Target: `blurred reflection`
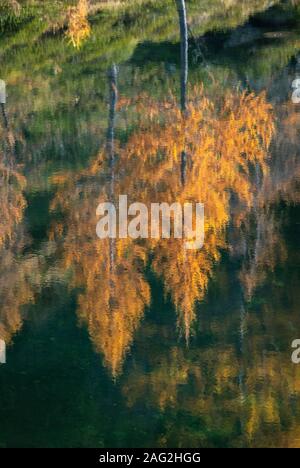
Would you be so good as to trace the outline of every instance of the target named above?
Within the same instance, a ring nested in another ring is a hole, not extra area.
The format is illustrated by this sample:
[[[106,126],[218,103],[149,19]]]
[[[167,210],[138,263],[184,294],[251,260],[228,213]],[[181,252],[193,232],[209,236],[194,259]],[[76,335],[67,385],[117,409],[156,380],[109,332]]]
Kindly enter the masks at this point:
[[[26,203],[23,193],[26,184],[26,180],[18,170],[11,154],[9,156],[9,164],[4,157],[4,152],[0,149],[0,301],[1,305],[0,314],[0,336],[8,344],[15,333],[21,328],[23,319],[21,308],[33,300],[33,293],[30,280],[33,270],[36,267],[34,259],[25,259],[21,253],[24,248],[26,243],[26,235],[23,220]]]
[[[283,216],[278,216],[278,203],[293,205],[299,203],[299,196],[300,166],[298,154],[298,136],[300,128],[299,115],[296,106],[291,103],[285,103],[276,110],[280,120],[280,130],[272,151],[272,157],[269,173],[264,177],[256,173],[255,190],[255,204],[249,212],[244,212],[238,237],[232,246],[232,252],[237,256],[242,255],[244,259],[241,271],[241,278],[246,299],[251,299],[257,287],[262,285],[267,279],[270,272],[274,272],[275,268],[287,262],[287,248],[282,232]]]
[[[74,270],[73,286],[84,286],[85,292],[80,295],[78,301],[78,315],[81,321],[87,325],[93,343],[97,351],[102,353],[105,365],[109,368],[113,377],[117,376],[121,370],[125,355],[133,340],[133,335],[139,324],[145,308],[150,302],[150,290],[142,272],[146,259],[145,249],[130,239],[118,240],[108,239],[104,241],[97,238],[95,229],[97,223],[96,208],[100,202],[109,200],[114,201],[118,195],[118,182],[115,177],[115,126],[117,99],[117,69],[114,65],[109,72],[109,90],[110,100],[109,119],[105,149],[87,170],[76,176],[75,185],[73,177],[67,180],[53,203],[53,208],[59,206],[68,210],[67,224],[68,228],[64,240],[64,262],[66,267],[72,266]],[[61,230],[55,226],[53,235]],[[102,184],[103,188],[99,197],[99,188]]]
[[[3,149],[4,155],[1,159],[5,158],[6,163],[9,164],[10,162],[10,157],[6,154],[11,152],[14,156],[14,151],[15,139],[14,134],[10,126],[9,119],[6,108],[6,83],[2,80],[0,80],[0,104],[2,121],[0,125],[0,133],[1,139],[3,143]]]
[[[183,115],[174,100],[169,99],[159,104],[149,97],[132,104],[139,117],[139,126],[124,145],[117,144],[118,161],[115,166],[115,146],[114,132],[116,93],[116,75],[110,72],[110,113],[106,147],[86,171],[79,175],[70,177],[56,198],[53,206],[60,204],[68,211],[67,230],[64,243],[65,265],[75,267],[74,285],[86,287],[86,291],[79,299],[79,316],[86,319],[91,336],[97,348],[104,354],[106,363],[115,376],[120,369],[126,351],[145,307],[150,302],[149,287],[142,272],[142,266],[150,262],[155,273],[162,278],[165,290],[172,297],[178,316],[178,326],[188,342],[195,316],[195,303],[203,299],[216,262],[220,259],[221,250],[226,247],[225,229],[230,219],[231,198],[234,193],[241,206],[251,206],[252,200],[251,166],[259,166],[263,174],[267,171],[266,164],[267,153],[274,127],[271,109],[264,95],[228,94],[216,104],[206,98],[201,88],[193,88],[187,114]],[[120,194],[128,194],[128,198],[148,204],[163,201],[170,202],[200,201],[205,204],[205,244],[202,250],[186,251],[182,240],[158,240],[152,239],[134,242],[130,239],[104,242],[97,239],[94,232],[96,224],[95,208],[100,201],[116,198]],[[181,184],[179,155],[189,147],[189,163],[185,186]],[[103,188],[100,198],[98,194],[100,183]]]
[[[78,0],[77,6],[69,7],[68,14],[68,28],[66,34],[70,42],[74,47],[79,48],[86,39],[90,36],[91,32],[91,28],[88,19],[89,7],[88,0]]]
[[[14,134],[10,126],[9,119],[5,108],[6,104],[6,98],[2,104],[3,121],[4,125],[0,129],[1,142],[0,151],[0,302],[1,306],[0,313],[0,337],[9,345],[14,334],[18,332],[22,326],[24,317],[22,307],[34,301],[34,288],[40,284],[39,267],[39,261],[37,257],[24,255],[24,250],[29,241],[24,218],[24,213],[27,205],[24,194],[26,187],[26,179],[22,173],[16,161],[15,142]]]
[[[300,368],[291,364],[285,351],[280,348],[280,342],[289,337],[288,323],[280,316],[282,295],[275,293],[276,286],[271,288],[268,298],[268,304],[256,313],[253,310],[248,319],[249,333],[245,341],[245,349],[242,355],[232,334],[238,323],[239,310],[236,306],[225,302],[223,306],[226,311],[221,322],[210,310],[219,305],[211,298],[210,307],[205,309],[206,314],[201,319],[202,324],[201,332],[207,339],[199,341],[187,351],[172,339],[173,330],[167,324],[163,329],[149,325],[136,345],[136,360],[125,380],[122,388],[130,408],[145,408],[158,409],[163,416],[161,421],[166,421],[160,432],[159,445],[166,447],[173,443],[177,446],[184,444],[193,447],[236,446],[234,447],[295,446],[299,445],[299,433],[297,423],[300,413]],[[289,311],[299,327],[296,308]],[[162,334],[169,345],[167,353],[160,338]],[[154,344],[151,353],[146,353],[150,342]],[[292,294],[294,284],[286,294]],[[299,297],[293,293],[295,304]],[[241,367],[244,373],[241,380]],[[268,328],[266,333],[262,325]]]
[[[180,34],[181,48],[181,111],[184,116],[187,112],[187,99],[188,77],[188,70],[189,66],[188,59],[188,34],[187,15],[185,3],[185,0],[176,0],[177,7],[179,19]],[[186,180],[186,172],[187,158],[186,149],[184,148],[181,153],[181,180],[183,186]]]
[[[277,25],[284,15],[299,18],[299,7],[291,1],[253,17],[254,13],[269,7],[269,0],[206,2],[177,0],[162,8],[155,5],[140,15],[129,8],[115,10],[113,15],[101,13],[92,18],[93,36],[82,51],[75,50],[55,32],[64,30],[57,22],[49,29],[50,18],[35,22],[23,19],[18,34],[7,34],[1,54],[3,73],[12,89],[10,105],[3,104],[0,119],[0,336],[10,345],[33,307],[39,327],[27,326],[13,350],[17,368],[1,367],[2,420],[5,428],[0,435],[0,444],[33,444],[131,446],[135,441],[146,446],[299,446],[300,394],[298,367],[290,363],[290,344],[299,331],[299,262],[297,224],[299,197],[299,109],[291,100],[291,82],[298,74],[293,57],[299,48],[299,33]],[[128,202],[200,202],[205,204],[205,245],[200,251],[186,251],[182,240],[140,239],[98,240],[96,233],[98,203],[117,200],[120,194],[128,194]],[[81,0],[69,11],[67,37],[78,49],[90,33],[86,1]],[[195,61],[189,69],[188,33],[192,32]],[[180,28],[181,67],[177,77],[179,53],[174,42]],[[57,413],[66,415],[58,432]],[[22,433],[16,436],[16,422],[22,420]],[[251,21],[235,30],[234,25],[242,25],[250,15]],[[31,359],[32,348],[37,349],[36,360]],[[73,293],[77,298],[74,319]],[[94,360],[90,341],[97,355]],[[83,332],[76,328],[77,318]]]
[[[274,127],[271,109],[264,95],[228,94],[216,104],[206,98],[201,88],[193,88],[187,114],[183,116],[178,109],[175,101],[167,101],[159,105],[147,98],[147,109],[151,109],[151,118],[147,119],[146,107],[140,101],[137,107],[144,119],[140,129],[129,140],[125,148],[120,149],[120,157],[124,175],[124,186],[122,193],[133,193],[145,203],[165,201],[169,202],[200,201],[205,204],[205,247],[199,251],[185,251],[182,242],[165,240],[152,241],[153,257],[153,269],[162,277],[166,291],[171,295],[178,313],[180,327],[188,340],[191,325],[195,317],[194,308],[196,301],[203,299],[215,263],[219,260],[221,249],[225,248],[225,229],[230,220],[231,205],[234,194],[241,213],[252,204],[254,187],[251,178],[251,167],[259,167],[262,173],[267,173],[266,159]],[[180,184],[178,157],[186,147],[189,148],[189,163],[185,187]]]
[[[6,107],[5,109],[6,103],[6,85],[5,81],[0,79],[0,103],[1,111],[4,123],[5,128],[7,129],[8,127],[8,121],[6,113]]]

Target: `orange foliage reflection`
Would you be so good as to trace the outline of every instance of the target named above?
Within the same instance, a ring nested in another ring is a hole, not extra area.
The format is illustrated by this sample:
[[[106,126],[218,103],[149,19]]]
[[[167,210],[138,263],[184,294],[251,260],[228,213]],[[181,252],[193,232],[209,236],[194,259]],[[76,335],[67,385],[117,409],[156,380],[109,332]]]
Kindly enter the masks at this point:
[[[132,342],[134,333],[143,315],[144,308],[150,303],[149,286],[143,273],[144,265],[151,260],[153,270],[162,278],[166,292],[170,294],[178,314],[178,323],[187,340],[195,315],[195,303],[204,297],[214,266],[219,259],[221,250],[226,247],[225,229],[231,218],[232,195],[235,194],[241,208],[251,206],[253,193],[252,168],[258,165],[264,174],[267,170],[267,154],[274,129],[272,110],[264,95],[227,93],[220,102],[214,103],[205,96],[200,86],[193,90],[187,114],[183,116],[173,98],[159,104],[147,97],[141,97],[133,104],[139,116],[139,125],[124,145],[114,144],[118,160],[114,168],[109,167],[105,150],[100,152],[88,169],[77,175],[67,175],[56,180],[60,186],[53,207],[60,205],[67,215],[67,230],[57,224],[52,232],[52,236],[64,235],[64,267],[72,267],[74,274],[73,286],[85,288],[78,298],[78,314],[82,322],[86,323],[95,348],[103,354],[105,363],[115,377],[120,372],[125,355]],[[121,194],[127,194],[129,199],[146,203],[198,201],[205,204],[205,244],[203,249],[198,251],[186,251],[181,240],[133,240],[102,241],[96,237],[96,208],[101,201],[116,199]],[[187,171],[184,186],[180,173],[180,155],[184,150],[187,155]],[[103,187],[99,196],[99,186]]]
[[[24,211],[26,204],[23,192],[26,183],[25,179],[13,164],[12,157],[9,163],[4,162],[4,155],[1,153],[0,170],[0,279],[0,301],[1,305],[0,314],[0,337],[5,340],[7,344],[11,341],[12,336],[21,328],[23,320],[21,310],[22,306],[27,304],[33,300],[33,294],[29,279],[33,269],[35,268],[35,260],[22,258],[22,251],[26,242],[26,237],[23,224]]]

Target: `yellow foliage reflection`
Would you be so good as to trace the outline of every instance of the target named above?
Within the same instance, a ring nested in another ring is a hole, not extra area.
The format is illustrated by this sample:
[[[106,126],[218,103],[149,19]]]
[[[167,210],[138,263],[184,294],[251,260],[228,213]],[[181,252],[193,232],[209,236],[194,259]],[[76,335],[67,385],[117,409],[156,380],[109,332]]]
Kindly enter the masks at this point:
[[[11,240],[16,226],[21,222],[26,204],[23,194],[23,190],[25,186],[25,178],[15,170],[4,164],[3,161],[0,161],[0,209],[1,207],[0,216],[0,249],[6,241]]]
[[[25,246],[26,240],[26,236],[22,222],[26,205],[23,193],[26,182],[24,178],[14,165],[11,156],[9,162],[3,160],[5,155],[1,154],[0,169],[0,279],[0,301],[1,305],[0,314],[0,337],[8,344],[11,340],[12,336],[21,328],[23,320],[21,310],[22,306],[27,304],[33,300],[33,295],[32,288],[30,284],[30,276],[36,267],[34,259],[26,259],[22,258],[22,250]]]
[[[67,214],[67,229],[57,225],[52,232],[53,236],[64,235],[64,267],[72,267],[74,274],[73,286],[85,288],[79,297],[78,314],[81,320],[86,323],[95,348],[103,354],[105,363],[115,377],[120,372],[125,355],[132,342],[134,333],[150,300],[149,286],[143,274],[144,266],[151,261],[153,271],[162,278],[166,292],[170,294],[178,314],[178,324],[187,340],[195,317],[195,303],[204,297],[214,266],[219,259],[221,250],[226,247],[225,229],[230,221],[233,196],[241,211],[252,204],[254,190],[252,176],[253,168],[259,166],[263,174],[267,171],[266,159],[274,128],[272,110],[264,95],[228,93],[216,103],[204,96],[202,87],[195,87],[185,116],[179,111],[176,101],[172,98],[158,104],[147,96],[140,97],[133,105],[139,120],[138,128],[131,135],[125,144],[107,144],[87,169],[80,174],[61,177],[56,180],[60,186],[53,207],[60,205]],[[120,194],[127,194],[130,201],[138,201],[149,205],[155,202],[200,202],[205,204],[205,244],[202,250],[186,251],[182,240],[164,239],[100,241],[96,236],[96,208],[100,202],[117,200]],[[185,177],[183,182],[181,158],[184,152],[187,160]],[[118,157],[117,163],[112,165],[112,155],[108,154],[112,145]]]
[[[215,263],[219,260],[221,249],[225,247],[225,229],[230,220],[232,194],[237,197],[240,209],[251,205],[253,200],[254,187],[251,172],[258,165],[264,175],[267,171],[266,159],[274,128],[271,106],[267,102],[264,92],[258,96],[244,93],[240,94],[227,93],[221,101],[216,104],[206,98],[201,87],[195,87],[186,114],[181,113],[175,100],[169,100],[161,104],[157,104],[148,98],[137,103],[137,109],[141,116],[150,116],[141,120],[139,131],[132,135],[125,147],[120,150],[120,172],[124,178],[121,184],[121,193],[134,193],[137,200],[147,203],[166,201],[170,203],[191,201],[204,203],[205,209],[205,243],[203,249],[196,251],[185,251],[182,241],[152,241],[151,246],[154,252],[153,268],[163,279],[166,291],[170,294],[178,312],[179,324],[188,340],[191,325],[195,317],[194,305],[203,298]],[[184,152],[187,156],[187,171],[185,183],[182,185],[180,157]]]
[[[74,271],[72,286],[77,287],[84,287],[84,292],[79,295],[78,302],[78,314],[80,321],[86,325],[96,350],[104,356],[104,362],[115,378],[121,369],[125,355],[132,342],[134,333],[138,326],[145,308],[150,302],[150,289],[142,273],[146,258],[144,248],[127,239],[114,241],[110,240],[99,240],[96,236],[95,228],[97,221],[95,210],[95,200],[102,201],[103,197],[99,197],[99,185],[95,183],[76,190],[71,183],[66,185],[65,189],[55,201],[53,207],[59,204],[68,205],[68,227],[64,241],[64,266],[68,269],[71,265]],[[61,234],[63,230],[60,226],[56,226],[53,235]],[[84,184],[84,174],[77,181]]]
[[[90,36],[91,32],[91,28],[89,22],[87,18],[88,14],[88,0],[79,0],[77,7],[70,7],[68,14],[68,25],[67,36],[74,47],[79,48],[86,39]]]
[[[232,248],[233,252],[239,254],[243,250],[244,260],[240,275],[244,290],[245,297],[250,300],[257,287],[262,285],[267,278],[268,274],[272,273],[277,265],[284,264],[287,258],[287,249],[280,229],[281,219],[275,216],[276,205],[280,202],[289,205],[297,204],[299,200],[299,189],[300,167],[298,152],[298,133],[300,128],[297,110],[293,103],[287,103],[280,106],[277,110],[280,122],[280,129],[274,146],[272,150],[272,159],[269,172],[263,176],[256,170],[255,195],[255,202],[250,210],[245,211],[240,218],[241,228]]]

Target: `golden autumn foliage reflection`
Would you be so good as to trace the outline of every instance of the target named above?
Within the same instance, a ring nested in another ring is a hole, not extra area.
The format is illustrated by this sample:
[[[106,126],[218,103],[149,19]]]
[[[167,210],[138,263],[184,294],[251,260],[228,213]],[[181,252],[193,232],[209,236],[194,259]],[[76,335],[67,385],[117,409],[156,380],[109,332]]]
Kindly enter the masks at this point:
[[[255,202],[250,210],[245,211],[240,218],[240,229],[232,244],[231,250],[234,255],[243,254],[244,259],[240,274],[245,296],[248,301],[252,298],[258,286],[262,285],[267,279],[269,274],[274,272],[276,266],[284,264],[288,258],[287,250],[281,230],[282,219],[276,215],[276,205],[280,202],[287,206],[297,204],[299,200],[299,193],[300,167],[298,153],[297,133],[299,132],[298,113],[293,103],[285,103],[277,111],[280,122],[280,131],[272,151],[272,161],[270,171],[263,176],[256,167],[255,182]]]
[[[23,323],[22,307],[34,300],[33,289],[31,280],[33,271],[37,270],[37,261],[34,257],[29,258],[23,257],[22,252],[26,244],[27,238],[23,222],[24,212],[26,204],[23,192],[26,184],[26,180],[13,162],[13,158],[10,154],[9,162],[5,161],[4,155],[1,152],[0,171],[0,279],[0,301],[1,305],[0,314],[0,336],[8,345],[14,334],[19,331]]]
[[[104,361],[114,377],[118,375],[121,369],[125,354],[132,342],[134,333],[143,315],[144,308],[150,304],[150,289],[148,283],[144,280],[143,269],[146,258],[144,248],[128,240],[107,240],[101,241],[96,237],[95,228],[97,221],[95,213],[95,200],[99,199],[99,185],[94,183],[90,190],[84,185],[79,189],[75,190],[73,184],[67,184],[64,191],[54,200],[53,208],[59,204],[68,205],[68,223],[70,227],[65,234],[64,241],[64,267],[73,269],[73,287],[84,287],[84,292],[79,295],[78,302],[78,316],[80,321],[87,326],[91,338],[96,350],[104,356]],[[57,225],[51,236],[57,236],[64,230]]]
[[[150,262],[154,272],[162,279],[166,293],[170,295],[177,311],[179,327],[188,341],[195,314],[195,305],[204,298],[215,265],[220,257],[221,250],[226,247],[226,228],[231,220],[231,208],[233,193],[241,209],[251,205],[253,196],[252,170],[258,166],[266,174],[268,150],[274,129],[272,110],[264,94],[228,93],[217,103],[206,97],[201,87],[195,87],[192,91],[187,113],[185,117],[179,110],[175,99],[170,98],[159,104],[147,96],[142,96],[130,104],[137,113],[139,125],[124,144],[114,143],[117,161],[113,169],[109,164],[107,150],[101,150],[88,169],[79,174],[55,179],[60,186],[52,208],[62,207],[67,216],[66,228],[56,225],[50,234],[57,239],[63,234],[64,267],[72,268],[74,275],[73,286],[85,288],[78,299],[78,315],[81,321],[86,323],[95,348],[103,354],[105,363],[115,377],[120,372],[125,355],[133,340],[133,335],[139,324],[145,308],[150,302],[150,289],[144,273],[144,266]],[[205,203],[205,247],[198,251],[186,251],[181,240],[131,240],[101,241],[96,237],[95,228],[97,223],[96,208],[100,202],[118,198],[118,194],[127,194],[130,201],[139,201],[147,204],[165,201],[169,203],[191,201]],[[187,154],[186,181],[182,184],[180,157],[183,151]]]
[[[137,199],[147,203],[165,201],[171,202],[200,201],[205,205],[205,241],[203,249],[196,251],[186,251],[181,240],[150,242],[153,253],[153,269],[162,277],[166,291],[171,295],[178,313],[179,325],[188,340],[191,325],[195,317],[194,305],[204,297],[215,263],[219,260],[221,248],[225,248],[225,229],[230,220],[231,214],[230,209],[232,194],[235,194],[241,207],[251,206],[254,192],[251,174],[251,170],[258,165],[264,175],[267,170],[267,163],[268,150],[274,129],[271,107],[267,102],[264,94],[257,96],[250,94],[226,94],[222,101],[216,104],[206,98],[201,87],[194,88],[186,116],[180,112],[175,100],[156,105],[148,97],[146,106],[139,102],[137,106],[142,116],[149,115],[149,119],[142,123],[139,131],[132,135],[124,148],[120,149],[120,172],[125,175],[125,182],[120,193],[134,193]],[[180,174],[180,154],[187,152],[188,167],[186,183],[182,186]]]
[[[87,18],[88,14],[88,0],[79,0],[77,7],[70,7],[68,13],[68,27],[66,35],[70,42],[75,48],[79,48],[86,39],[90,36],[91,32],[91,28],[89,22]]]
[[[231,301],[233,295],[223,295],[230,298],[230,304],[222,304],[229,312],[210,319],[201,318],[201,335],[214,337],[208,344],[200,339],[195,347],[184,353],[180,347],[169,349],[166,362],[161,360],[158,348],[156,356],[143,354],[144,342],[140,348],[138,343],[136,354],[141,353],[142,365],[136,363],[122,389],[130,407],[145,401],[152,408],[158,408],[173,421],[167,424],[160,439],[160,445],[167,447],[171,440],[179,446],[187,440],[193,446],[207,446],[211,443],[211,430],[226,443],[226,434],[230,435],[228,440],[229,446],[248,447],[299,447],[299,433],[298,429],[300,388],[300,368],[291,363],[287,350],[299,324],[298,304],[299,300],[298,276],[296,270],[284,270],[289,267],[289,256],[299,260],[297,242],[292,250],[282,231],[285,219],[285,210],[277,208],[280,202],[292,207],[296,204],[299,196],[299,164],[297,138],[299,119],[294,119],[298,111],[289,104],[281,107],[280,118],[280,133],[272,149],[272,160],[269,171],[263,175],[259,167],[255,167],[253,183],[254,201],[245,212],[234,211],[239,230],[229,239],[231,252],[243,262],[237,273],[241,282],[241,292],[235,287],[238,298],[237,304]],[[286,276],[289,271],[289,282],[281,285],[278,279]],[[230,329],[240,336],[230,343]],[[255,295],[256,289],[267,285],[267,291]],[[221,271],[218,283],[227,288]],[[186,421],[191,416],[193,421],[192,428],[186,426]],[[209,305],[206,309],[214,307],[214,299],[210,297]],[[155,332],[151,329],[151,340],[155,341]],[[157,329],[157,337],[162,333]],[[222,296],[222,289],[217,299]],[[229,276],[226,270],[225,279]]]

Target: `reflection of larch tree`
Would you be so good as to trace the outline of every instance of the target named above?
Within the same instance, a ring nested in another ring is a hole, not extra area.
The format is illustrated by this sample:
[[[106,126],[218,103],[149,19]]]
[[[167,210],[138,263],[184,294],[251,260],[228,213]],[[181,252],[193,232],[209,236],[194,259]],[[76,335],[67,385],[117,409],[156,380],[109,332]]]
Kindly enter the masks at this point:
[[[252,168],[259,164],[263,173],[266,171],[266,158],[274,127],[270,104],[266,102],[264,94],[259,96],[228,93],[216,104],[206,98],[201,88],[194,88],[191,94],[187,115],[182,115],[175,101],[169,100],[159,104],[149,98],[145,99],[144,105],[138,100],[137,109],[144,117],[140,130],[130,137],[125,147],[120,149],[120,165],[122,169],[122,193],[131,193],[147,204],[163,200],[172,203],[177,200],[182,204],[187,201],[201,201],[205,206],[205,244],[201,251],[185,251],[180,240],[152,240],[153,258],[153,265],[156,272],[163,277],[166,289],[171,295],[179,315],[179,322],[187,338],[195,315],[194,307],[196,302],[203,298],[215,263],[219,260],[221,248],[225,246],[225,228],[230,218],[230,204],[232,192],[239,198],[241,207],[252,203],[252,187],[251,176]],[[181,154],[187,146],[192,160],[185,186],[181,185],[178,163]]]
[[[108,77],[109,99],[109,113],[105,147],[89,168],[76,176],[76,182],[80,182],[81,189],[74,189],[72,181],[68,180],[62,192],[57,195],[52,207],[60,205],[68,211],[68,223],[71,227],[66,234],[64,245],[65,254],[64,263],[66,267],[72,266],[74,271],[73,286],[85,286],[85,292],[80,295],[78,301],[78,315],[83,324],[87,325],[91,338],[96,350],[104,356],[104,362],[115,379],[120,373],[124,359],[133,339],[133,335],[139,324],[145,308],[150,303],[150,289],[142,274],[146,258],[144,249],[127,239],[122,240],[109,238],[104,240],[97,239],[95,231],[96,222],[95,211],[95,202],[107,201],[116,202],[116,194],[119,188],[115,177],[116,161],[115,124],[118,97],[117,80],[117,69],[115,65],[109,70]],[[78,242],[82,243],[80,250],[73,256]],[[90,186],[91,176],[96,181]],[[57,226],[54,231],[58,232],[62,229]],[[99,196],[99,188],[102,184],[103,188]],[[65,197],[67,192],[67,202]]]
[[[25,187],[26,181],[24,177],[19,171],[14,161],[10,157],[10,165],[6,164],[2,153],[0,153],[0,264],[0,301],[1,305],[0,314],[0,338],[9,344],[13,336],[21,327],[23,323],[22,307],[34,301],[33,290],[33,271],[36,278],[38,277],[38,262],[37,258],[29,257],[24,256],[22,252],[26,244],[27,237],[25,232],[23,220],[26,204],[23,192]]]
[[[149,288],[140,269],[151,256],[153,269],[163,280],[165,289],[170,295],[176,307],[180,329],[188,340],[195,315],[195,303],[204,298],[209,280],[225,246],[225,229],[230,219],[230,208],[231,194],[235,193],[240,201],[241,211],[252,202],[251,168],[258,164],[266,171],[265,161],[273,130],[273,120],[271,109],[263,94],[259,96],[227,93],[217,104],[206,98],[201,88],[193,88],[187,115],[183,116],[175,100],[168,99],[159,104],[146,95],[132,106],[140,117],[140,127],[130,135],[126,144],[117,146],[118,160],[116,167],[115,193],[127,193],[129,199],[138,200],[147,204],[164,201],[169,202],[202,201],[206,208],[204,248],[198,251],[186,251],[180,239],[156,239],[134,242],[130,239],[117,240],[113,281],[116,293],[111,305],[109,242],[97,239],[94,233],[97,222],[94,204],[108,199],[111,190],[110,169],[105,150],[100,152],[88,169],[75,177],[71,176],[58,192],[55,204],[61,204],[66,213],[68,229],[64,241],[64,265],[74,269],[74,286],[85,286],[86,292],[79,297],[79,314],[87,324],[96,348],[104,354],[106,363],[116,375],[120,370],[126,351],[130,344],[145,307],[149,302]],[[180,178],[180,154],[187,144],[193,162],[183,189]],[[99,198],[99,184],[104,188]],[[91,177],[95,178],[95,183],[91,183]]]

